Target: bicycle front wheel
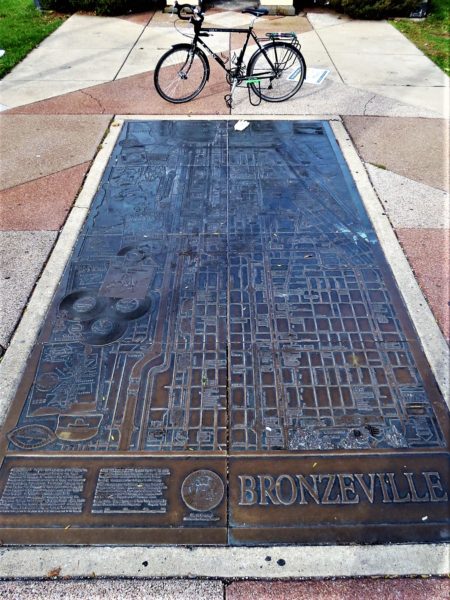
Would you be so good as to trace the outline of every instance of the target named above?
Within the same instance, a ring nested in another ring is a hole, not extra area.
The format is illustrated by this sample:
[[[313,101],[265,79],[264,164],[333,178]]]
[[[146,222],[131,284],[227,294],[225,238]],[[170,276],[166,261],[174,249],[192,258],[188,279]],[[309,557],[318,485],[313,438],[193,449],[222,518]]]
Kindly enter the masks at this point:
[[[156,66],[154,74],[154,81],[155,87],[162,98],[172,103],[180,103],[187,102],[195,98],[202,90],[208,78],[209,66],[206,59],[203,54],[196,49],[192,49],[191,45],[187,45],[182,47],[174,47],[163,55]]]
[[[248,84],[255,94],[264,100],[271,102],[280,102],[288,99],[297,93],[303,83],[306,73],[306,66],[303,56],[299,50],[290,43],[279,41],[274,41],[257,50],[250,59],[247,70],[247,76],[256,81]]]

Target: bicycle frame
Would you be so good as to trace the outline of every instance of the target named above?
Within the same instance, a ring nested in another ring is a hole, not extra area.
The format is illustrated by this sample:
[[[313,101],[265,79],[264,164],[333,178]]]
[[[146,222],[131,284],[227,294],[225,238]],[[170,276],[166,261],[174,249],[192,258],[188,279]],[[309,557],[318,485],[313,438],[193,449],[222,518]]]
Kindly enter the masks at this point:
[[[180,103],[193,99],[200,93],[209,77],[210,71],[208,56],[210,55],[226,74],[226,79],[231,88],[225,99],[228,106],[232,108],[234,92],[238,86],[247,86],[250,104],[257,106],[262,99],[272,102],[278,102],[290,98],[302,85],[306,68],[296,33],[284,33],[272,32],[258,37],[253,28],[254,20],[245,28],[202,27],[205,16],[200,7],[187,4],[179,5],[175,0],[174,11],[180,20],[189,21],[194,29],[193,35],[179,32],[190,38],[190,43],[176,44],[161,57],[155,69],[154,80],[158,93],[169,102]],[[220,51],[214,51],[205,39],[212,34],[245,34],[245,39],[240,50],[227,57]],[[246,9],[241,12],[252,14],[255,18],[269,13],[267,10]],[[160,71],[165,66],[177,67],[172,76],[167,70],[167,76],[160,81]],[[300,67],[294,72],[301,74],[297,79],[293,78],[290,68],[294,64]],[[192,83],[182,84],[179,91],[180,81],[191,79],[190,71],[192,66],[196,65],[192,73]],[[245,57],[251,39],[254,43],[250,52],[251,56]],[[175,59],[179,64],[168,64]],[[255,104],[252,94],[258,99]],[[291,84],[285,77],[296,83]]]
[[[200,43],[209,53],[227,74],[233,78],[233,71],[236,71],[236,77],[239,82],[245,81],[248,77],[238,75],[242,66],[244,57],[250,38],[253,39],[266,58],[271,69],[270,72],[258,74],[258,79],[273,79],[276,75],[276,69],[269,57],[265,49],[261,44],[258,38],[254,32],[252,26],[245,29],[229,28],[231,29],[205,27],[207,28],[194,28],[195,34],[192,43],[194,48]],[[202,32],[209,33],[242,33],[247,35],[244,45],[236,61],[235,67],[230,66],[230,68],[226,68],[226,62],[209,47],[202,39]]]

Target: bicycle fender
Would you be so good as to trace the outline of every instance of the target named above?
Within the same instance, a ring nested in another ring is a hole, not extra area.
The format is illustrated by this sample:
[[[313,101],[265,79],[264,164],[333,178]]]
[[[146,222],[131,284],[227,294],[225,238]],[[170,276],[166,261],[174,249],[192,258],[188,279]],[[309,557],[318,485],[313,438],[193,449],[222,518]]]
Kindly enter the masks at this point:
[[[209,62],[207,56],[203,50],[201,48],[197,47],[195,51],[197,53],[203,57],[205,61],[206,69],[206,76],[208,82],[210,74],[210,69]],[[173,50],[174,49],[185,49],[189,50],[191,48],[191,44],[179,43],[172,45]]]
[[[283,44],[287,44],[288,42],[287,41],[278,39],[278,40],[275,39],[271,41],[260,46],[264,49],[268,49],[274,45],[276,43]],[[255,57],[259,50],[257,49],[254,53],[250,58],[247,67],[247,76],[248,74],[249,76],[252,63],[252,59]],[[297,49],[301,56],[302,56],[304,62],[304,66],[305,78],[306,76],[307,68],[305,60],[303,55],[301,52],[301,46],[299,43]]]

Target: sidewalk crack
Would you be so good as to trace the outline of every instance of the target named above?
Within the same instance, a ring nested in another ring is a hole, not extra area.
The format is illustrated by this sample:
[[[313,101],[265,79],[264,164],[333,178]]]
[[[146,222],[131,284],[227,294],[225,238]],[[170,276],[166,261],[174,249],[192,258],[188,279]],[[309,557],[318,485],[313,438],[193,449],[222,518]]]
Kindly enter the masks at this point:
[[[125,58],[113,78],[113,81],[116,81],[119,77],[119,75],[127,62],[130,56],[137,46],[150,23],[153,19],[154,15],[154,13],[149,20],[143,28],[141,32],[135,41],[132,45]]]
[[[319,31],[313,28],[313,30],[321,44],[324,50],[328,56],[334,68],[342,83],[346,85],[346,82],[345,82],[332,57],[320,35]]]
[[[368,116],[366,115],[366,111],[367,109],[369,104],[375,99],[378,94],[375,93],[368,99],[364,106],[363,111],[363,116]]]
[[[81,90],[81,92],[93,100],[99,107],[102,115],[106,113],[106,110],[103,106],[99,99],[92,94],[88,92],[84,89]]]

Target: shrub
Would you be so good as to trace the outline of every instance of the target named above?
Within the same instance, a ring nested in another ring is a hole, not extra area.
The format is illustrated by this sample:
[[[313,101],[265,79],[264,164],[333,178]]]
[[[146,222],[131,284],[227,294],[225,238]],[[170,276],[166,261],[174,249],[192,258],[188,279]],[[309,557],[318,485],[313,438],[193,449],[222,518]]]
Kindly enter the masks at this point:
[[[401,16],[408,16],[411,12],[419,4],[418,0],[330,0],[329,6],[339,12],[349,15],[350,17],[362,19],[379,19],[396,17]]]
[[[131,12],[147,11],[157,6],[161,5],[161,1],[157,0],[41,0],[41,4],[44,9],[53,10],[64,13],[71,13],[79,11],[84,11],[93,12],[98,15],[114,15],[125,14]]]

